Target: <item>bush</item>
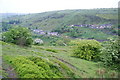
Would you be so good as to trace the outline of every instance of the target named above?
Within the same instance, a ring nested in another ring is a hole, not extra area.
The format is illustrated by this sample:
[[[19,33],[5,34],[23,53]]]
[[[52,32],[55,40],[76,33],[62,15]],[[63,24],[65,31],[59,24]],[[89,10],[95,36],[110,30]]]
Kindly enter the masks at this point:
[[[2,35],[2,39],[3,41],[12,43],[23,46],[27,46],[31,45],[33,41],[31,37],[31,35],[28,29],[27,28],[19,27],[14,27],[8,31],[3,33]]]
[[[52,52],[57,53],[57,50],[51,49],[46,49],[46,51],[48,51]]]
[[[82,59],[89,60],[94,60],[95,61],[99,59],[99,56],[101,45],[98,41],[94,40],[78,40],[76,46],[73,51],[73,56],[78,57]]]
[[[5,56],[5,59],[14,66],[14,68],[19,75],[19,78],[58,78],[62,77],[62,74],[57,66],[53,66],[55,65],[53,63],[49,61],[49,62],[46,60],[39,57],[29,56],[30,57],[19,56],[12,58],[10,57],[12,56]]]
[[[120,69],[120,40],[118,39],[111,39],[108,41],[103,43],[103,48],[101,50],[101,58],[100,56],[102,63],[103,61],[104,65],[114,67],[112,68]]]

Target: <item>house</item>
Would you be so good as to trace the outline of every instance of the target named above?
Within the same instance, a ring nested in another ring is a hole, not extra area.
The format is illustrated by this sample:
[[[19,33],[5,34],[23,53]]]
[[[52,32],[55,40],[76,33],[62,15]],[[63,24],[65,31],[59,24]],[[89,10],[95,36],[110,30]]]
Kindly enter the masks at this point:
[[[47,33],[45,31],[37,29],[33,30],[34,33],[42,35],[45,35]]]
[[[58,36],[59,35],[58,32],[49,32],[46,34],[54,36]]]
[[[39,34],[44,35],[47,33],[43,31],[42,31],[40,32],[39,33]]]
[[[37,44],[43,44],[43,40],[36,38],[38,39],[36,39],[33,41]]]

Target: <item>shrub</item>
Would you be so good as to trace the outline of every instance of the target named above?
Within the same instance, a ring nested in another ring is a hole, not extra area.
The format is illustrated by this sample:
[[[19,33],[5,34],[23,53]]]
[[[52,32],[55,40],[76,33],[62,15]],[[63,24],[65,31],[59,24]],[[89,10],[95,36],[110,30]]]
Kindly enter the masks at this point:
[[[76,46],[73,51],[73,56],[78,57],[82,59],[89,60],[98,60],[99,58],[99,54],[101,46],[101,45],[98,41],[94,40],[78,40]]]
[[[109,66],[111,66],[117,69],[120,69],[120,64],[119,66],[120,62],[120,40],[118,39],[111,39],[108,41],[103,43],[102,47],[103,45],[103,48],[101,50],[101,55],[100,59],[101,57],[101,61],[103,61],[104,65]]]
[[[14,66],[14,67],[16,71],[19,75],[20,78],[57,78],[62,77],[62,73],[60,72],[59,68],[49,61],[49,62],[46,60],[39,57],[30,56],[30,57],[19,56],[12,58],[10,57],[12,56],[6,56],[5,59]],[[50,67],[53,66],[55,66],[54,67]]]
[[[46,49],[46,51],[48,51],[52,52],[57,53],[57,50],[51,49]]]
[[[8,31],[3,33],[2,35],[2,39],[3,41],[12,43],[23,46],[27,46],[31,45],[33,41],[31,37],[31,35],[28,29],[27,28],[19,27],[14,27]]]

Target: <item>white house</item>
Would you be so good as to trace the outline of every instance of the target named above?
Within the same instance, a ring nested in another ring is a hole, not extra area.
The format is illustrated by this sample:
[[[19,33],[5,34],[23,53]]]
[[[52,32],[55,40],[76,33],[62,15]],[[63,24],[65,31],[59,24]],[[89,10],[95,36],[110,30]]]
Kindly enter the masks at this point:
[[[43,40],[37,38],[37,39],[34,40],[35,43],[39,44],[43,44]]]

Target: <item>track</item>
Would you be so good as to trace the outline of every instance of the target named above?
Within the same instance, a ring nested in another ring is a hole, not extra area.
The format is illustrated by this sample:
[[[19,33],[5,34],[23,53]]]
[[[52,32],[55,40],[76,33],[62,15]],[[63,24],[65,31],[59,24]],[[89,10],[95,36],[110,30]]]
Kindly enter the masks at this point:
[[[83,74],[84,73],[88,73],[86,71],[82,70],[81,70],[75,66],[66,61],[55,56],[53,56],[53,57],[62,62],[66,64],[76,71],[77,70],[78,70]]]
[[[3,61],[3,62],[2,66],[4,71],[7,73],[7,77],[10,78],[18,78],[16,72],[13,67],[8,64],[7,63]]]

